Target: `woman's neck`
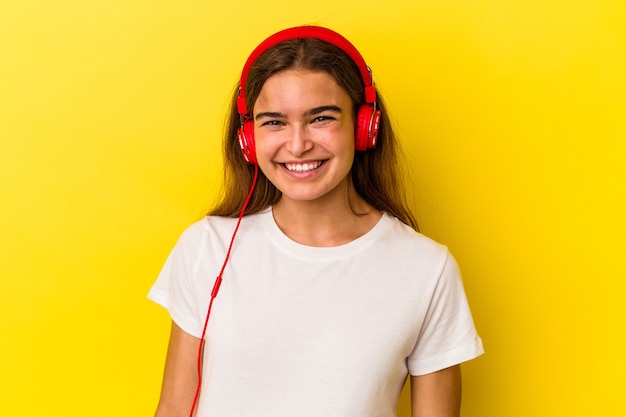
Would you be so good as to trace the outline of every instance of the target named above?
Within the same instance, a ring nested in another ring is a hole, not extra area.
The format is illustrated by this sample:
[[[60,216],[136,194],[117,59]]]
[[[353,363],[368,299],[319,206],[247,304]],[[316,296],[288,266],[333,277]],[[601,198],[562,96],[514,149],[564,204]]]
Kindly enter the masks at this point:
[[[297,242],[305,245],[323,247],[337,246],[350,242],[371,230],[381,217],[381,212],[372,207],[355,192],[346,195],[346,199],[339,204],[335,202],[315,201],[298,201],[282,198],[273,208],[273,216],[278,226],[288,237]]]

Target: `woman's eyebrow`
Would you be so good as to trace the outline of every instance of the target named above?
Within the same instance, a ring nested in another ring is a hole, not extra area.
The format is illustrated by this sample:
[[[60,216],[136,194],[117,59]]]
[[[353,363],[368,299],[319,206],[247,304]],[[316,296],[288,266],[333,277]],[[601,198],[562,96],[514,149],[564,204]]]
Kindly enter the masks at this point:
[[[282,118],[286,118],[286,117],[283,113],[277,112],[260,112],[262,113],[257,113],[254,117],[255,120],[258,120],[262,118],[278,118],[278,119]]]
[[[339,106],[333,105],[325,105],[312,108],[304,112],[304,116],[310,116],[319,114],[328,111],[340,114],[344,112],[342,110]],[[257,113],[254,117],[255,121],[264,118],[283,119],[287,117],[286,115],[280,112],[263,112]]]
[[[305,112],[305,115],[308,116],[315,115],[326,111],[330,111],[332,112],[341,114],[343,112],[341,108],[335,105],[323,105],[325,106],[321,106],[310,109]]]

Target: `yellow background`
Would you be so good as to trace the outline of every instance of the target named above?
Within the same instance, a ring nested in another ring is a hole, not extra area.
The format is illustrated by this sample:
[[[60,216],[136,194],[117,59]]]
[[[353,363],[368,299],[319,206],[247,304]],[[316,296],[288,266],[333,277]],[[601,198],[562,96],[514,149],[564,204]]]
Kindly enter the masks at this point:
[[[387,0],[250,1],[72,0],[46,1],[2,0],[0,14],[0,416],[152,416],[158,395],[169,322],[166,312],[144,298],[180,231],[203,213],[215,194],[221,177],[219,144],[227,99],[248,53],[266,36],[285,27],[310,22],[339,30],[356,44],[374,70],[376,80],[389,104],[411,166],[411,193],[424,233],[448,245],[461,264],[468,296],[487,354],[464,366],[464,417],[624,416],[626,290],[624,266],[626,155],[626,10],[623,0]],[[399,416],[408,416],[407,396],[403,396]]]

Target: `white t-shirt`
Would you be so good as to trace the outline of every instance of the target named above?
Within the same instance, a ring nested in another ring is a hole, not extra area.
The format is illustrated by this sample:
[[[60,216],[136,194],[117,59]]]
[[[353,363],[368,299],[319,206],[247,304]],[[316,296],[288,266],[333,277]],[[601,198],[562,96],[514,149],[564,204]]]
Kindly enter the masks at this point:
[[[197,417],[293,417],[319,416],[394,417],[398,397],[408,372],[413,375],[427,374],[474,358],[483,352],[481,340],[476,333],[456,263],[446,248],[419,234],[386,213],[368,233],[350,243],[334,247],[311,247],[296,243],[283,234],[274,221],[271,209],[261,213],[244,217],[224,273],[220,291],[214,303],[207,331],[203,365],[203,383]],[[149,298],[167,308],[176,324],[193,336],[201,336],[213,284],[221,268],[237,219],[207,217],[188,228],[181,236],[149,294]]]

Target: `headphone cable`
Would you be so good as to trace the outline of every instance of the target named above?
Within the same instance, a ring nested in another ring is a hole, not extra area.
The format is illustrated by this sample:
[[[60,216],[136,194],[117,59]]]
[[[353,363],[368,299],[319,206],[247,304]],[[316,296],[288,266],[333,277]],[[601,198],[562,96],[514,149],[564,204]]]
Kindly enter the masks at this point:
[[[194,417],[194,412],[198,401],[201,388],[202,378],[202,360],[206,333],[211,312],[214,299],[215,299],[219,291],[222,281],[222,276],[230,256],[231,251],[237,232],[254,190],[258,176],[258,164],[254,164],[255,170],[253,180],[249,191],[238,218],[223,264],[214,284],[205,320],[202,334],[198,351],[197,366],[197,371],[198,381],[193,401],[190,412],[190,417]]]

